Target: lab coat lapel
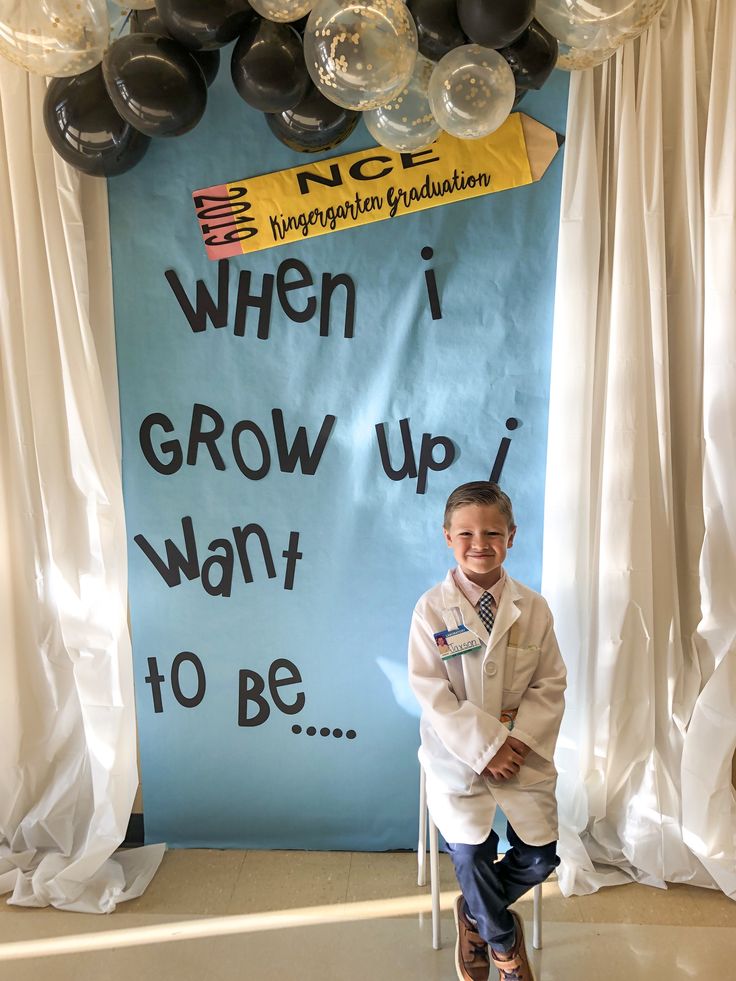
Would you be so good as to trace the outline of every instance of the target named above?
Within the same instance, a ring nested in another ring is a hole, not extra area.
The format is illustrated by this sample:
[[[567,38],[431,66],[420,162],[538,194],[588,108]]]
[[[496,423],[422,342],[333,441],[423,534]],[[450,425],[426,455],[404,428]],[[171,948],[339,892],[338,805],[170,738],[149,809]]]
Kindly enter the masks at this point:
[[[500,718],[503,702],[503,696],[506,660],[507,642],[511,626],[521,615],[515,601],[519,594],[512,580],[508,577],[501,596],[483,662],[483,707],[493,716]]]
[[[462,699],[466,699],[479,706],[483,705],[483,688],[482,673],[478,665],[486,657],[488,633],[470,602],[457,585],[451,570],[445,580],[442,587],[443,616],[454,607],[459,608],[462,621],[467,628],[477,635],[484,648],[449,660],[447,664],[447,673],[456,695]]]
[[[504,587],[487,648],[487,654],[491,653],[505,638],[514,622],[520,617],[520,611],[516,603],[520,596],[515,581],[507,575],[505,587]]]
[[[490,638],[487,630],[474,607],[456,584],[452,571],[449,571],[443,584],[443,601],[445,608],[460,607],[465,625],[482,639],[487,638],[486,655],[490,653],[506,636],[512,625],[521,616],[516,601],[521,597],[515,582],[507,573],[506,584],[502,593]]]
[[[477,634],[483,643],[487,644],[488,632],[476,611],[461,589],[456,584],[452,571],[449,571],[443,584],[442,593],[445,610],[454,607],[459,607],[462,615],[462,622],[472,631]]]

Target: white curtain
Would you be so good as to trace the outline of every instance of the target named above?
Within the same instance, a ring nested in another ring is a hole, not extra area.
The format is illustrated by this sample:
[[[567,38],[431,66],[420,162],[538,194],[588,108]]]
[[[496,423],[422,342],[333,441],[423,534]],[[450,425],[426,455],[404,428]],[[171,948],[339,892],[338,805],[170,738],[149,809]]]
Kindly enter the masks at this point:
[[[122,498],[106,182],[82,177],[55,156],[45,135],[41,114],[45,82],[3,62],[0,66],[0,408],[0,893],[12,892],[9,903],[97,912],[110,912],[118,901],[140,895],[160,863],[162,846],[111,855],[123,839],[137,785],[132,665],[127,620],[126,547]]]
[[[551,604],[570,677],[566,715],[559,744],[562,890],[567,894],[592,892],[602,885],[635,880],[662,887],[666,881],[716,886],[736,899],[736,815],[731,766],[736,744],[736,271],[736,4],[731,0],[670,0],[659,23],[597,70],[572,75],[564,168],[553,347],[544,547],[543,590]]]

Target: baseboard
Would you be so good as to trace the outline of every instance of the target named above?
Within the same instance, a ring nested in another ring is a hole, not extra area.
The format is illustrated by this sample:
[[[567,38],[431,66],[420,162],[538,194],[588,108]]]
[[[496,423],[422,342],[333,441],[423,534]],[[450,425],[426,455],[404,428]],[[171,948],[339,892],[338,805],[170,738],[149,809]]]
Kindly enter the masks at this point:
[[[124,842],[122,843],[122,847],[136,847],[144,844],[144,815],[141,813],[133,813],[130,817]]]

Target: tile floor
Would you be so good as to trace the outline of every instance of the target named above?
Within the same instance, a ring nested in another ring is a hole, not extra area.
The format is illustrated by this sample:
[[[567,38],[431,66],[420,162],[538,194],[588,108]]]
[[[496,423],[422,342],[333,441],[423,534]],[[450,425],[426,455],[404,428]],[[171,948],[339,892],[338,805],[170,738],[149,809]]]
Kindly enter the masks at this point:
[[[0,900],[0,981],[165,981],[338,981],[451,981],[454,977],[454,927],[450,910],[456,887],[448,856],[441,856],[443,949],[433,951],[427,890],[416,887],[416,856],[409,853],[333,853],[192,850],[168,852],[156,877],[143,897],[121,905],[110,917],[14,908]],[[609,888],[591,896],[563,899],[553,881],[544,885],[544,949],[532,954],[538,981],[674,981],[681,978],[736,981],[736,903],[717,892],[680,885],[662,891],[635,884]],[[65,937],[72,951],[45,957],[4,960],[3,945],[17,941]],[[154,932],[157,943],[126,946],[129,941]],[[531,896],[517,905],[527,922],[531,917]]]

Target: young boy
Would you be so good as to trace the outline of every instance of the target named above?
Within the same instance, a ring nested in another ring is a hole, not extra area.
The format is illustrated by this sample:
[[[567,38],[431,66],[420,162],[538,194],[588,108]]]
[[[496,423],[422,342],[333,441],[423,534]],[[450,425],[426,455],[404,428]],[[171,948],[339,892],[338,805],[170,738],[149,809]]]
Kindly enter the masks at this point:
[[[419,599],[413,615],[409,645],[409,680],[422,708],[420,761],[426,775],[428,809],[446,842],[462,892],[454,909],[458,932],[456,964],[460,981],[488,981],[491,959],[503,981],[533,981],[520,916],[507,908],[532,886],[543,881],[559,863],[556,853],[557,817],[553,755],[564,706],[565,670],[555,639],[550,611],[543,597],[508,576],[502,566],[516,533],[510,498],[494,483],[478,481],[460,485],[447,500],[443,532],[458,566]],[[505,814],[510,851],[496,864],[498,837],[492,828],[496,804]]]

